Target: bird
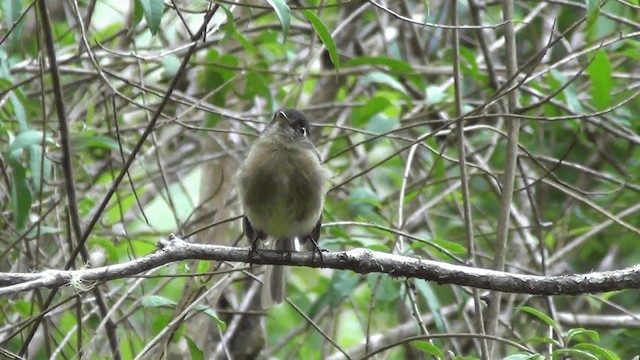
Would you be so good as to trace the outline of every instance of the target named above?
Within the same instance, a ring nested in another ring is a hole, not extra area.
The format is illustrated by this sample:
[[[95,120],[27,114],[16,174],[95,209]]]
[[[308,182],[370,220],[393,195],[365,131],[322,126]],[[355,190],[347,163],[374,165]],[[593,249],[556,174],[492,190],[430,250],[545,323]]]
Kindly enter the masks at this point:
[[[329,187],[330,172],[324,167],[319,153],[313,144],[311,137],[311,126],[303,113],[294,109],[279,109],[275,113],[271,121],[254,142],[238,171],[238,192],[243,212],[242,225],[244,234],[250,242],[252,251],[256,252],[260,241],[268,241],[271,249],[290,252],[296,250],[295,239],[303,246],[312,244],[314,252],[319,251],[318,242],[320,235],[324,200]],[[286,269],[281,265],[267,265],[261,295],[261,303],[264,308],[281,303],[286,296]]]

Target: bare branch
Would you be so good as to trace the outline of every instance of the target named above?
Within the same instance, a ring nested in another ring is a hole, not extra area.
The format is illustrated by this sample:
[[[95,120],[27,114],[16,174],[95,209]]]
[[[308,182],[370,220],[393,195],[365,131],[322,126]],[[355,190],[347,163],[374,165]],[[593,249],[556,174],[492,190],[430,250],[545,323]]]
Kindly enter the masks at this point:
[[[604,292],[635,288],[640,288],[640,265],[612,271],[555,276],[544,276],[515,274],[499,271],[463,266],[358,248],[353,250],[338,252],[323,252],[321,261],[313,253],[301,252],[284,253],[267,250],[262,250],[249,261],[249,249],[224,246],[195,244],[174,237],[169,240],[161,240],[158,245],[159,250],[133,261],[91,269],[73,270],[51,270],[33,273],[0,273],[0,296],[45,287],[49,288],[117,279],[132,276],[174,262],[190,259],[238,262],[250,262],[254,264],[284,265],[349,270],[362,274],[375,273],[386,273],[396,278],[404,277],[433,281],[439,284],[453,284],[504,292],[537,295],[571,295]]]

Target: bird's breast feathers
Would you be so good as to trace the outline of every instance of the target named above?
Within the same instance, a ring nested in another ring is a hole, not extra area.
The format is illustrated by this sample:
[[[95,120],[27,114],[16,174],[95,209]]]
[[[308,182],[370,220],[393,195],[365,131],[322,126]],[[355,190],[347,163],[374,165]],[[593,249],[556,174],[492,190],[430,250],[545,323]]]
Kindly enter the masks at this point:
[[[314,227],[321,213],[328,180],[328,173],[322,166],[316,152],[307,149],[289,146],[285,144],[269,143],[258,147],[254,146],[247,157],[243,171],[251,171],[253,176],[240,176],[246,182],[240,184],[241,197],[246,214],[254,227],[264,231],[269,235],[276,237],[290,237],[308,234]],[[261,149],[260,153],[255,153],[256,149]]]

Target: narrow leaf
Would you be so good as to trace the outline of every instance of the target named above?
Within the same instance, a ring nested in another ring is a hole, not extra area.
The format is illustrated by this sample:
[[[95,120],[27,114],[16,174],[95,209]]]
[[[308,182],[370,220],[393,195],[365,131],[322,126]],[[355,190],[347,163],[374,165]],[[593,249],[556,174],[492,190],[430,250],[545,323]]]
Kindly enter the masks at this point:
[[[344,67],[351,67],[364,65],[368,65],[383,66],[394,72],[414,72],[414,68],[407,63],[400,60],[391,58],[383,57],[370,57],[362,56],[348,61],[343,64]]]
[[[15,139],[11,143],[9,146],[9,153],[13,158],[19,149],[33,145],[39,145],[43,138],[43,134],[41,131],[30,129],[31,130],[24,131],[17,135]]]
[[[600,13],[600,0],[585,0],[585,4],[587,11],[587,17],[586,28],[589,29],[596,21],[597,20]]]
[[[151,295],[143,298],[141,302],[142,306],[146,308],[165,307],[173,308],[176,304],[176,302],[165,297],[156,295]]]
[[[606,52],[600,49],[596,54],[594,59],[587,69],[587,72],[591,79],[591,92],[592,98],[596,106],[600,110],[605,109],[611,105],[612,79],[612,67]]]
[[[407,91],[404,86],[397,79],[390,75],[382,72],[375,71],[368,74],[364,76],[363,81],[366,83],[377,83],[386,85],[404,94],[407,94]]]
[[[204,360],[205,358],[204,353],[197,345],[192,339],[187,336],[183,337],[186,339],[190,355],[190,359],[193,360]]]
[[[443,359],[445,358],[443,352],[438,348],[434,345],[428,342],[424,341],[412,341],[410,344],[414,347],[427,354],[432,355],[439,359]]]
[[[202,312],[214,320],[219,327],[224,331],[227,327],[226,323],[218,317],[216,312],[214,310],[207,306],[200,304],[195,307],[195,309]]]
[[[332,38],[330,33],[327,28],[319,17],[314,13],[309,10],[304,10],[303,14],[312,25],[316,33],[323,43],[329,54],[330,59],[334,65],[336,72],[338,72],[339,64],[339,56],[336,45]]]
[[[106,136],[84,136],[82,137],[73,139],[72,142],[72,146],[71,146],[74,151],[79,151],[84,150],[90,148],[98,148],[111,150],[115,152],[119,152],[120,150],[118,141],[116,139]],[[123,151],[125,154],[129,154],[129,150],[123,146]]]
[[[520,306],[519,310],[530,314],[536,317],[544,322],[548,325],[552,327],[555,331],[559,333],[559,330],[555,321],[551,318],[545,314],[538,310],[534,308],[526,306]]]
[[[284,37],[283,42],[286,42],[291,20],[291,12],[289,8],[284,0],[267,0],[270,6],[274,9],[283,29]]]
[[[152,35],[156,35],[160,25],[164,9],[164,0],[140,0],[141,5],[148,25],[149,25],[150,31]]]
[[[21,0],[2,0],[2,10],[7,28],[11,28],[18,19],[22,13],[23,9]],[[23,25],[21,23],[16,25],[11,34],[10,39],[13,45],[20,37]]]
[[[50,165],[46,158],[43,159],[43,150],[42,146],[38,145],[33,145],[29,147],[29,163],[31,171],[32,181],[34,188],[36,193],[40,191],[40,187],[42,178],[44,172],[42,167]],[[41,168],[41,164],[43,165]]]
[[[13,170],[13,176],[11,186],[11,193],[12,209],[15,221],[15,225],[18,230],[23,230],[28,216],[32,201],[31,191],[28,186],[25,169],[17,162],[10,159],[9,161]]]

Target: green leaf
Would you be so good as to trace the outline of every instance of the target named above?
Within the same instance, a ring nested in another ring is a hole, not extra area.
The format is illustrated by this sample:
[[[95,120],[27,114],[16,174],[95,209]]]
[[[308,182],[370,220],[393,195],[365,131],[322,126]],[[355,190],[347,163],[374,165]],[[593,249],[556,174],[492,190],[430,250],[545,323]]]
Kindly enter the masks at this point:
[[[274,10],[281,24],[283,31],[284,37],[283,42],[286,42],[291,20],[291,12],[289,8],[284,0],[266,0],[269,4]]]
[[[594,59],[586,70],[591,79],[591,92],[592,98],[598,110],[605,109],[611,105],[612,77],[612,68],[606,52],[600,49],[596,54]]]
[[[348,61],[343,64],[343,67],[352,67],[364,65],[369,65],[382,66],[386,67],[391,71],[395,72],[408,73],[415,72],[414,68],[410,65],[400,60],[384,57],[370,57],[362,56]]]
[[[163,57],[163,61],[164,73],[166,76],[173,77],[177,72],[181,64],[181,61],[174,55],[168,55]]]
[[[547,337],[537,337],[533,336],[535,337],[527,337],[520,342],[524,343],[539,344],[539,343],[546,344],[551,344],[557,347],[561,347],[562,345],[560,342],[554,339]]]
[[[388,86],[406,95],[407,91],[404,86],[397,79],[390,75],[386,73],[376,71],[368,74],[363,77],[363,83],[374,83],[383,84]]]
[[[13,108],[14,113],[18,122],[20,130],[23,132],[29,130],[29,128],[25,109],[22,103],[18,97],[12,93],[9,98]],[[2,62],[1,56],[0,58],[0,62]]]
[[[353,111],[353,125],[360,128],[366,124],[375,115],[383,111],[392,105],[388,99],[384,97],[377,96],[368,100],[363,106],[355,108]]]
[[[512,354],[502,359],[505,360],[527,360],[540,359],[544,359],[544,357],[543,357],[538,354]]]
[[[527,306],[522,306],[518,308],[519,310],[530,314],[536,317],[544,322],[548,325],[552,327],[556,332],[560,333],[556,323],[553,319],[548,316],[540,311],[534,308]]]
[[[432,239],[427,241],[433,243],[450,252],[453,254],[462,255],[467,253],[467,251],[466,247],[454,242],[448,241],[446,240]]]
[[[245,93],[243,94],[243,98],[248,100],[253,99],[257,96],[261,96],[265,99],[270,100],[272,99],[272,95],[269,86],[270,85],[267,79],[260,73],[252,70],[248,70],[246,74],[245,87]]]
[[[461,70],[464,75],[470,76],[476,79],[480,78],[479,70],[480,70],[479,66],[476,60],[476,56],[471,49],[464,47],[460,47],[460,54],[463,61],[460,62],[461,66]]]
[[[23,9],[21,0],[2,0],[2,13],[6,23],[7,29],[12,27],[14,22],[16,22],[22,13]],[[21,33],[24,22],[21,22],[14,28],[9,38],[12,44],[11,47],[13,47],[20,38]]]
[[[348,207],[349,213],[355,218],[360,217],[364,219],[378,223],[383,220],[381,218],[376,212],[375,208],[381,207],[381,203],[376,193],[374,193],[371,189],[364,187],[356,188],[351,192]]]
[[[190,359],[193,360],[204,360],[205,358],[204,353],[197,345],[192,339],[187,336],[183,336],[186,340],[188,347],[190,355]]]
[[[143,298],[141,302],[142,306],[146,308],[152,308],[163,307],[174,308],[177,303],[174,301],[162,296],[156,295],[150,295]]]
[[[580,359],[595,360],[599,360],[597,356],[591,354],[585,351],[580,350],[576,349],[557,349],[550,354],[552,359],[560,358],[564,358],[559,355],[571,355],[575,356],[570,359]]]
[[[133,19],[132,23],[130,24],[131,28],[134,28],[139,24],[142,19],[144,15],[144,10],[142,4],[142,0],[134,0]]]
[[[42,178],[46,179],[50,179],[51,172],[52,166],[51,161],[45,157],[43,159],[43,148],[38,145],[31,145],[29,148],[29,162],[31,171],[32,181],[36,193],[40,191],[40,186],[42,182]]]
[[[371,119],[371,121],[367,124],[366,129],[371,132],[376,133],[384,133],[389,131],[395,128],[399,124],[399,120],[396,118],[390,118],[383,114],[375,114]]]
[[[588,351],[590,353],[594,355],[599,359],[604,360],[621,360],[616,354],[609,350],[601,347],[595,344],[587,343],[582,343],[574,346],[575,349]]]
[[[149,26],[150,31],[152,35],[156,35],[161,23],[161,19],[163,15],[164,7],[164,0],[139,0],[142,7],[146,21]]]
[[[93,236],[88,239],[89,244],[95,245],[103,249],[107,255],[107,259],[111,262],[118,262],[119,258],[119,253],[117,247],[111,239],[100,237],[93,237]]]
[[[319,37],[323,43],[329,54],[330,59],[334,65],[336,72],[338,72],[339,64],[339,56],[336,45],[332,38],[330,33],[327,28],[319,17],[314,13],[309,10],[303,10],[303,14],[312,25],[316,33]]]
[[[148,308],[160,308],[158,307],[174,308],[178,304],[174,301],[162,296],[156,295],[151,295],[143,298],[141,303],[143,307]],[[226,323],[225,323],[217,317],[217,315],[213,309],[201,304],[196,306],[195,305],[195,309],[207,315],[216,321],[218,325],[224,330],[226,329]]]
[[[585,4],[587,11],[587,16],[586,29],[589,29],[595,23],[599,16],[600,12],[600,1],[602,0],[585,0]]]
[[[37,130],[29,129],[31,130],[24,131],[17,135],[10,145],[8,150],[9,156],[15,159],[19,156],[19,150],[21,150],[25,147],[27,147],[40,144],[44,137],[42,132]]]
[[[368,284],[370,289],[372,290],[376,289],[376,285],[377,283],[377,291],[375,295],[375,299],[380,302],[384,302],[389,303],[395,301],[399,298],[401,292],[400,289],[400,282],[394,279],[389,276],[377,274],[369,274],[367,277]]]
[[[429,282],[421,281],[415,281],[414,285],[418,291],[418,293],[422,295],[426,301],[428,308],[432,315],[434,320],[434,323],[437,329],[442,332],[446,332],[447,329],[441,311],[441,304],[437,294],[433,290],[432,286]]]
[[[231,38],[237,32],[236,27],[234,20],[233,13],[229,10],[230,6],[227,4],[220,4],[220,5],[224,12],[226,17],[226,23],[221,26],[221,28],[224,32],[225,36],[224,34],[223,40],[227,40]]]
[[[219,318],[214,310],[207,306],[202,304],[200,304],[195,306],[196,310],[200,311],[208,316],[213,319],[222,330],[226,330],[227,326],[226,323]]]
[[[73,139],[71,145],[72,150],[76,151],[80,151],[92,148],[107,149],[119,153],[120,149],[118,141],[116,139],[106,136],[95,136],[89,135]],[[129,154],[130,150],[129,150],[123,146],[123,151],[125,154]]]
[[[445,357],[442,351],[434,345],[426,341],[413,341],[409,343],[416,348],[424,353],[437,357],[439,359],[444,359]]]
[[[24,236],[28,239],[34,239],[38,233],[41,235],[53,234],[57,234],[61,232],[60,229],[52,227],[46,226],[42,226],[38,227],[34,227],[28,231],[26,235]]]
[[[32,197],[31,192],[28,186],[25,168],[16,161],[9,159],[10,164],[13,170],[13,177],[11,185],[11,193],[12,209],[16,228],[19,230],[23,230],[27,219],[32,202]]]
[[[353,292],[358,285],[360,281],[360,276],[354,273],[348,272],[335,272],[333,276],[330,289],[329,304],[333,307],[338,306],[343,299],[353,294]]]
[[[568,331],[565,337],[566,338],[565,342],[568,343],[572,340],[572,338],[577,336],[582,335],[589,337],[592,341],[597,342],[599,342],[599,334],[595,331],[582,328],[573,328]]]
[[[439,86],[433,85],[431,85],[426,88],[426,103],[429,105],[435,105],[440,103],[447,99],[448,94]]]

